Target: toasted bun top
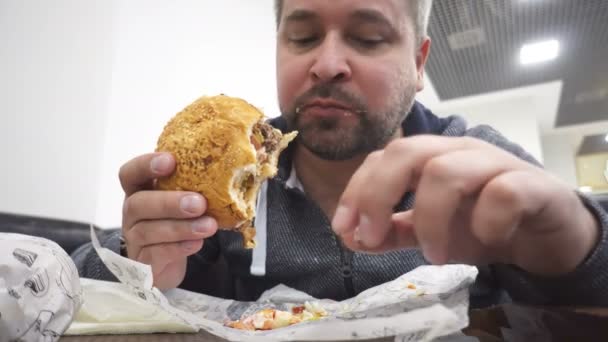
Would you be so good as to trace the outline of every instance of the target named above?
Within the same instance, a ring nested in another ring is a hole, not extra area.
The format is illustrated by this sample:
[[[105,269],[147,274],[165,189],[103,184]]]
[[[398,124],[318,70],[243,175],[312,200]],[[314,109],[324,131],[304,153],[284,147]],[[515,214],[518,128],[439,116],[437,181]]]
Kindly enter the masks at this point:
[[[159,179],[156,188],[164,190],[179,190],[199,192],[207,199],[208,205],[207,214],[215,218],[222,229],[232,229],[253,217],[255,213],[250,210],[246,212],[236,207],[229,190],[233,187],[235,170],[255,170],[256,153],[250,142],[252,126],[263,118],[263,112],[242,99],[221,95],[209,97],[201,97],[170,120],[158,140],[156,152],[171,152],[177,161],[176,170],[170,177]]]

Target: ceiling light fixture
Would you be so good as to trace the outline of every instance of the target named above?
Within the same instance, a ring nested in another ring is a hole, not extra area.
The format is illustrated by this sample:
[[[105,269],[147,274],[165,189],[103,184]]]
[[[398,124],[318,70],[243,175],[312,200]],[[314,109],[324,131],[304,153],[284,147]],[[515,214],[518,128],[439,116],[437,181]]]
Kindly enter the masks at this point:
[[[520,51],[520,61],[522,65],[527,65],[534,64],[551,60],[555,59],[559,55],[560,45],[558,40],[553,39],[551,40],[543,41],[531,43],[523,45]]]
[[[593,188],[589,186],[583,186],[579,188],[579,191],[582,193],[591,193],[593,192]]]

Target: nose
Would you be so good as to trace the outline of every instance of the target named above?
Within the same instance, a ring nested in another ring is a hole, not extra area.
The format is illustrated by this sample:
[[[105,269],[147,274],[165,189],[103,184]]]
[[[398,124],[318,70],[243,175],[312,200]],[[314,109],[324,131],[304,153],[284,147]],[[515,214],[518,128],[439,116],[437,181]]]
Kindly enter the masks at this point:
[[[352,71],[347,58],[347,48],[341,44],[339,37],[330,35],[328,34],[323,41],[317,48],[317,52],[316,57],[310,69],[310,74],[314,81],[323,83],[344,81],[350,79]]]

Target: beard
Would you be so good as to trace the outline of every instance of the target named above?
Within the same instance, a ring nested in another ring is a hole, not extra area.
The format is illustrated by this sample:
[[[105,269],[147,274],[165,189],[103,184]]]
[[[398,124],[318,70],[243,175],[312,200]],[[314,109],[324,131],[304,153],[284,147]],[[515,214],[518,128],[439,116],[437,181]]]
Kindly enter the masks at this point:
[[[367,105],[354,95],[347,92],[334,83],[324,83],[314,87],[296,99],[292,108],[282,113],[289,130],[295,130],[299,131],[297,139],[307,149],[322,159],[336,161],[350,159],[359,155],[367,154],[376,150],[384,148],[394,136],[412,107],[416,91],[414,85],[405,88],[396,99],[395,98],[383,112],[370,112]],[[356,120],[355,125],[345,126],[341,117],[325,117],[312,120],[303,120],[299,113],[300,109],[314,98],[329,99],[349,105]]]

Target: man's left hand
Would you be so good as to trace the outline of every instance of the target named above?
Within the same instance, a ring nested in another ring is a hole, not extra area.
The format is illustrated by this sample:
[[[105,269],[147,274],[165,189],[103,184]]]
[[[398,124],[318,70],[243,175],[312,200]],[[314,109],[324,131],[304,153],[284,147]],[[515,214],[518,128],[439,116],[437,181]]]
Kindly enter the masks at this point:
[[[346,245],[353,250],[376,253],[406,248],[420,248],[428,260],[435,264],[459,262],[479,265],[498,262],[516,265],[529,272],[541,275],[560,275],[574,270],[594,248],[599,238],[599,224],[572,188],[545,171],[493,145],[477,139],[465,137],[417,136],[395,140],[383,150],[370,154],[351,179],[340,201],[332,223],[334,229]],[[413,209],[395,214],[395,208],[407,191],[416,191]]]

